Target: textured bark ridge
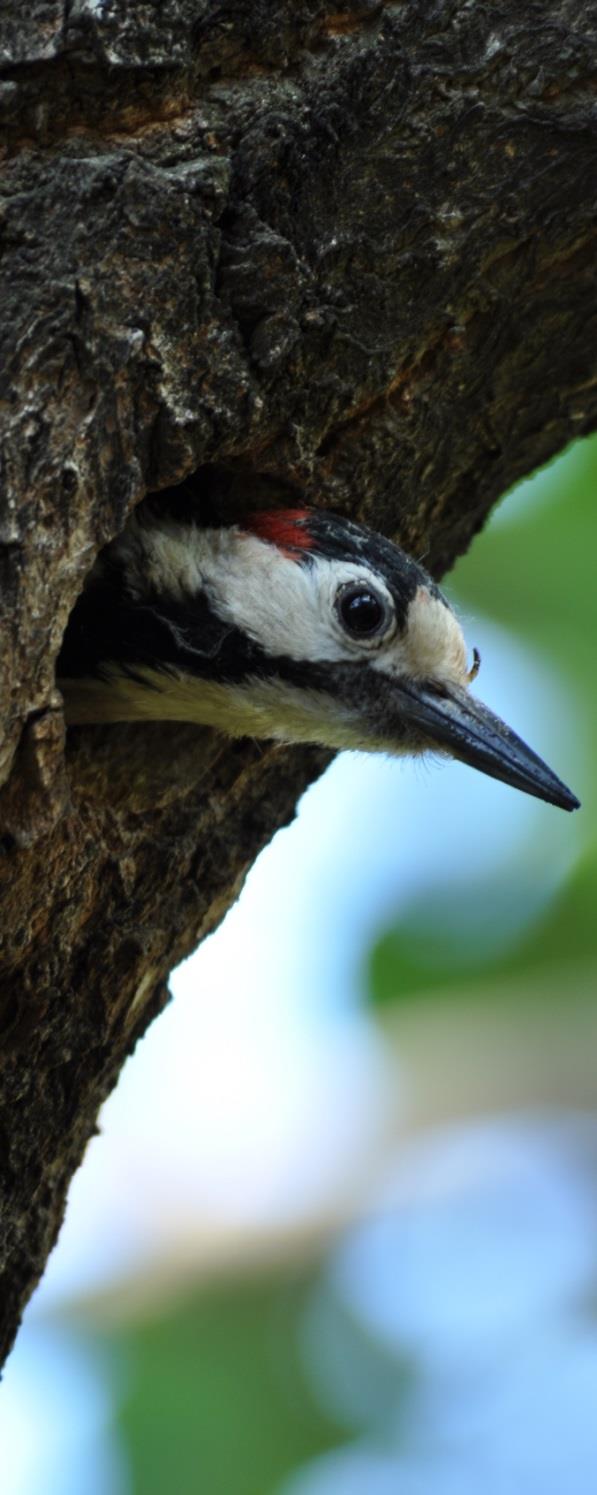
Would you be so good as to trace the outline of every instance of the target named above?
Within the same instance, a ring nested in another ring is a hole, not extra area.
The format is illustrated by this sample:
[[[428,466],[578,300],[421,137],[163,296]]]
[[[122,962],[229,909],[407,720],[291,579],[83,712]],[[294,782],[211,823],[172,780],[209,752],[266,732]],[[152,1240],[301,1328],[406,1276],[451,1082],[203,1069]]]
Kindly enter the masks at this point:
[[[597,328],[595,310],[595,159],[597,38],[592,4],[578,0],[463,1],[165,0],[160,6],[119,0],[34,0],[0,15],[0,105],[3,155],[2,490],[0,517],[0,673],[2,793],[0,1059],[0,1345],[5,1353],[59,1227],[66,1187],[125,1054],[166,998],[167,971],[222,916],[258,848],[291,813],[299,790],[325,761],[322,753],[228,744],[186,727],[73,731],[67,748],[52,672],[62,630],[92,560],[144,493],[182,482],[217,508],[297,499],[358,515],[398,537],[439,575],[466,545],[503,489],[597,422]]]

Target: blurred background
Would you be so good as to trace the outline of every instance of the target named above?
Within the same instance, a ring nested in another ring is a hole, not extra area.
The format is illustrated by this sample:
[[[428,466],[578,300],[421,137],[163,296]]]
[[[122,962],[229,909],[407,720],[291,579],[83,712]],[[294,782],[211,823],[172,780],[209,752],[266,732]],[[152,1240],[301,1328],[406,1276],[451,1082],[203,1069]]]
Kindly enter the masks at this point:
[[[7,1367],[0,1397],[0,1485],[7,1495],[353,1495],[593,1495],[597,1482],[597,700],[595,685],[597,440],[581,442],[507,498],[448,580],[448,590],[483,661],[478,690],[581,796],[583,811],[571,817],[454,764],[342,755],[303,798],[297,820],[263,853],[221,929],[173,977],[174,1000],[129,1061],[73,1187],[62,1236]]]

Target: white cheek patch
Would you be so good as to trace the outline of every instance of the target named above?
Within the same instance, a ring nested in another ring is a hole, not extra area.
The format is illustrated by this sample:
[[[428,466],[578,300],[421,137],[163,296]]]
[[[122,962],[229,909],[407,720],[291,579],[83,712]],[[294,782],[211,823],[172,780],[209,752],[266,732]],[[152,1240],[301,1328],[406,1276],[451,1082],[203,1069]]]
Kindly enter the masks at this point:
[[[449,607],[421,584],[408,608],[406,629],[376,641],[352,640],[343,630],[334,607],[339,588],[348,582],[357,581],[385,595],[390,615],[394,613],[393,601],[380,579],[364,563],[318,558],[313,565],[292,559],[266,541],[236,527],[201,530],[195,526],[163,521],[158,529],[132,520],[118,543],[133,596],[166,591],[183,603],[204,590],[218,616],[244,632],[270,656],[282,655],[294,660],[350,662],[367,656],[372,668],[389,675],[434,680],[466,687],[468,679],[466,644],[458,621]]]
[[[205,578],[210,599],[220,615],[242,629],[271,656],[282,655],[295,660],[346,662],[362,656],[364,646],[346,636],[336,613],[335,603],[339,588],[348,582],[361,582],[380,591],[379,581],[361,564],[318,557],[315,563],[296,561],[255,537],[235,530],[227,532],[228,552],[224,558],[219,551],[221,532],[212,532],[211,556],[207,560]],[[386,594],[390,611],[391,598]]]
[[[420,586],[408,610],[406,629],[392,647],[383,651],[374,666],[384,673],[415,679],[428,680],[464,687],[468,684],[467,650],[460,624],[451,609],[424,586]]]
[[[316,564],[303,563],[285,555],[270,544],[237,528],[203,530],[165,523],[159,529],[132,524],[120,543],[135,594],[141,596],[148,590],[166,591],[183,602],[204,590],[219,617],[242,630],[270,656],[282,655],[294,660],[349,662],[363,655],[363,644],[346,636],[336,615],[335,600],[339,587],[354,580],[385,594],[391,612],[391,596],[364,564],[317,558]]]

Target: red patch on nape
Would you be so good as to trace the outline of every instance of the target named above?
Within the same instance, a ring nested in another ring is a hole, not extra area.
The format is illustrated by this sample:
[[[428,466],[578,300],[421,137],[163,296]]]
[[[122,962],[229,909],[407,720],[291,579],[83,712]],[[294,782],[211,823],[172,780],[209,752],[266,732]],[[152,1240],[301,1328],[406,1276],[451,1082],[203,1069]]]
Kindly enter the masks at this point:
[[[274,545],[288,557],[295,557],[301,553],[312,548],[314,542],[309,530],[309,519],[310,511],[306,509],[289,509],[287,510],[267,510],[254,513],[244,517],[242,522],[243,527],[258,538]]]

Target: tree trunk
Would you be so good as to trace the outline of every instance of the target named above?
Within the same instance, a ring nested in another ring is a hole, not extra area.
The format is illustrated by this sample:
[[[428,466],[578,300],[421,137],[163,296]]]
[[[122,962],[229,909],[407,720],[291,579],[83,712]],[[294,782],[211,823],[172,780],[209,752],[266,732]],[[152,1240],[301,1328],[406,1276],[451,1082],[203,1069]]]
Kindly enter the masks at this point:
[[[183,482],[219,507],[297,500],[358,515],[395,537],[440,575],[467,543],[506,487],[597,423],[597,329],[595,313],[595,27],[589,0],[543,0],[474,5],[468,0],[252,0],[166,0],[158,6],[112,0],[34,0],[1,16],[0,107],[3,118],[3,492],[0,522],[2,765],[2,934],[0,1106],[0,1346],[4,1355],[60,1226],[66,1188],[126,1054],[167,997],[167,973],[224,914],[257,850],[292,812],[296,796],[326,760],[321,751],[232,744],[186,726],[73,730],[66,745],[52,670],[66,620],[95,556],[145,493]]]

